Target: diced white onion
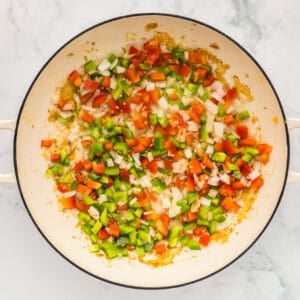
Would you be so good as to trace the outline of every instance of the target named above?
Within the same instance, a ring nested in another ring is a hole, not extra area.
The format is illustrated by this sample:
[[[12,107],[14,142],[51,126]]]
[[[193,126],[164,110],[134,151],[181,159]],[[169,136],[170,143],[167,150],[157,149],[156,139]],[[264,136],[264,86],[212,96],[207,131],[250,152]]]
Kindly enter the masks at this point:
[[[192,151],[190,147],[188,147],[184,149],[184,153],[185,157],[189,159],[190,158],[192,158]]]
[[[129,170],[132,166],[132,164],[130,162],[122,161],[119,163],[119,167],[123,169]]]
[[[217,89],[216,90],[217,93],[223,98],[226,94],[222,86]]]
[[[245,206],[244,205],[244,201],[243,200],[239,200],[235,202],[241,207]]]
[[[184,51],[184,56],[185,60],[187,60],[188,62],[189,58],[189,52],[188,51]]]
[[[106,76],[110,76],[110,74],[109,70],[104,70],[106,71],[102,71],[101,74],[101,75]]]
[[[256,169],[255,169],[248,175],[248,179],[250,179],[252,181],[258,177],[260,176],[260,172]]]
[[[151,91],[155,89],[155,83],[153,82],[147,82],[146,87],[146,91]]]
[[[139,182],[143,188],[152,187],[151,181],[149,176],[144,176],[140,178],[139,181]]]
[[[166,198],[163,198],[161,199],[163,208],[170,208],[171,207],[171,203],[170,199]]]
[[[224,101],[222,97],[216,92],[212,92],[214,93],[211,93],[211,97],[218,101],[218,102],[223,103],[224,103]]]
[[[204,94],[204,88],[201,84],[198,89],[197,93],[201,96]]]
[[[242,184],[246,187],[249,186],[250,183],[243,175],[240,180],[241,184]]]
[[[234,107],[232,106],[230,106],[226,111],[227,114],[230,114],[234,112]]]
[[[163,109],[166,110],[168,107],[169,106],[168,103],[167,99],[165,97],[161,97],[158,101],[158,105]]]
[[[182,101],[183,105],[188,106],[193,100],[191,97],[187,96],[182,96],[181,99],[181,103]]]
[[[149,151],[147,154],[147,158],[150,162],[151,161],[153,160],[153,156],[152,152]]]
[[[214,115],[211,113],[207,113],[206,125],[206,129],[208,133],[212,132],[214,128],[214,121],[215,115]]]
[[[76,193],[76,191],[70,191],[68,192],[62,193],[62,196],[65,198],[73,197]]]
[[[182,112],[181,115],[183,119],[185,122],[189,120],[190,118],[190,116],[186,113]]]
[[[182,194],[178,188],[176,187],[172,187],[171,190],[173,202],[174,201],[176,202],[182,199],[183,198]]]
[[[97,220],[99,219],[99,212],[95,207],[91,206],[90,206],[88,210],[89,215],[94,219]]]
[[[187,89],[184,89],[184,96],[191,96],[192,94],[192,92]]]
[[[214,147],[212,145],[208,144],[205,151],[207,154],[212,155],[214,152]]]
[[[125,68],[121,66],[117,66],[116,68],[116,72],[117,74],[121,74],[125,73],[126,69]]]
[[[187,122],[188,126],[188,130],[194,132],[200,131],[199,130],[199,125],[196,123],[192,121],[189,121]]]
[[[210,189],[208,193],[208,196],[214,198],[218,195],[218,191],[213,189]]]
[[[225,125],[221,122],[214,122],[214,135],[218,137],[221,137],[222,138],[224,133]]]
[[[137,200],[137,199],[135,196],[131,201],[130,199],[129,205],[131,206],[135,204]]]
[[[197,199],[191,206],[191,212],[195,213],[196,212],[198,211],[201,205],[201,203],[200,199]]]
[[[108,167],[113,167],[114,165],[114,163],[112,159],[110,158],[108,159],[107,159],[106,163]]]
[[[160,81],[156,82],[156,87],[160,88],[164,88],[168,85],[166,85],[166,81]]]
[[[73,112],[71,111],[60,111],[59,114],[62,118],[68,118],[72,116],[73,116]]]
[[[109,61],[106,59],[105,59],[98,65],[98,69],[101,73],[102,72],[109,69],[110,65],[111,65]]]
[[[105,194],[101,194],[98,199],[97,202],[100,204],[106,201],[107,201],[107,196]]]
[[[218,186],[219,182],[220,179],[216,176],[212,176],[214,177],[210,177],[208,180],[208,183],[212,186]]]
[[[218,106],[211,101],[209,100],[208,99],[205,103],[205,106],[207,110],[208,111],[214,115],[216,115],[218,111]]]
[[[228,174],[224,173],[222,174],[220,174],[219,177],[222,182],[229,185],[230,183],[230,176]]]
[[[201,197],[200,199],[200,203],[205,206],[210,206],[211,202],[211,200],[204,197]]]
[[[181,209],[180,208],[176,203],[175,201],[172,201],[171,206],[169,210],[169,214],[170,218],[173,218],[181,213]]]
[[[121,164],[123,160],[123,156],[122,156],[118,154],[116,154],[114,158],[115,163],[117,164]]]
[[[141,153],[133,153],[132,156],[135,162],[135,165],[139,167],[140,165],[141,167],[140,154]]]

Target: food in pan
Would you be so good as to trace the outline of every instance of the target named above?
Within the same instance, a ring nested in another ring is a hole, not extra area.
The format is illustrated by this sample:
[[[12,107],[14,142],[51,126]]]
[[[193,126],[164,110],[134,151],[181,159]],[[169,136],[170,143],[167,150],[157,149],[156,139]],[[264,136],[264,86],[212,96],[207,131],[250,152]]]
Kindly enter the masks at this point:
[[[82,231],[91,239],[90,251],[104,255],[110,259],[125,256],[141,258],[148,254],[160,256],[179,249],[199,250],[209,246],[216,235],[232,222],[243,208],[246,194],[257,192],[265,182],[260,167],[268,162],[273,147],[260,139],[257,118],[247,108],[247,89],[237,79],[230,85],[223,77],[218,60],[204,49],[185,49],[177,45],[166,45],[158,36],[143,42],[126,46],[120,54],[111,54],[102,60],[88,59],[82,67],[72,71],[61,88],[58,99],[51,108],[49,119],[58,125],[58,136],[42,139],[41,146],[46,150],[49,163],[46,175],[54,178],[59,206],[64,210],[75,210]]]

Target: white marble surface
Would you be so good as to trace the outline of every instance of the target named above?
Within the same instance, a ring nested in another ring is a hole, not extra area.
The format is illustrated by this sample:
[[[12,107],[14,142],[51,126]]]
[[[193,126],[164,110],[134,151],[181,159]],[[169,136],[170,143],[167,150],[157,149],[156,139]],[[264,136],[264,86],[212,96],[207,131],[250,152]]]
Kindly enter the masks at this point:
[[[260,0],[252,1],[242,0],[220,1],[202,0],[113,0],[109,1],[17,0],[0,0],[0,104],[0,119],[16,118],[22,100],[33,78],[50,55],[65,42],[79,32],[94,24],[116,16],[139,12],[161,12],[176,13],[203,21],[227,33],[248,49],[263,66],[273,82],[281,99],[287,117],[300,117],[299,90],[300,69],[299,64],[300,42],[300,0]],[[155,299],[171,298],[176,299],[224,299],[237,300],[246,299],[295,300],[300,298],[300,202],[298,196],[300,192],[300,184],[288,184],[280,207],[269,227],[254,247],[235,263],[220,273],[204,281],[177,289],[157,291],[146,291],[121,288],[95,279],[78,270],[63,259],[47,244],[35,228],[25,210],[16,185],[1,185],[0,186],[0,234],[1,238],[0,255],[0,299]],[[0,174],[12,171],[12,132],[0,132]],[[300,170],[300,135],[295,132],[291,135],[292,156],[291,164],[295,170]]]

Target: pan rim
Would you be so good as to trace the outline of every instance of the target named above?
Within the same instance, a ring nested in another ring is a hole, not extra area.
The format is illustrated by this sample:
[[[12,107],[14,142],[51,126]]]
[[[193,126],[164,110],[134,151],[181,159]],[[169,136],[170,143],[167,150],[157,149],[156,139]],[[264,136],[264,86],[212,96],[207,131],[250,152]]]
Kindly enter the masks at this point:
[[[270,79],[258,61],[239,43],[222,31],[212,26],[201,21],[184,16],[176,14],[150,12],[145,13],[137,13],[124,15],[102,21],[82,31],[74,36],[57,49],[44,64],[35,76],[26,93],[23,99],[17,116],[16,125],[13,142],[13,158],[14,168],[18,189],[25,208],[30,218],[38,231],[52,248],[67,261],[80,270],[93,277],[115,285],[134,289],[151,290],[157,290],[175,288],[186,286],[206,279],[220,272],[231,265],[244,255],[258,240],[266,230],[273,218],[278,208],[283,196],[287,180],[290,161],[290,144],[289,135],[286,118],[280,99]],[[47,237],[42,231],[36,222],[28,207],[22,191],[18,170],[17,161],[17,141],[19,129],[19,125],[23,110],[28,97],[31,91],[41,74],[58,53],[59,53],[72,42],[87,32],[105,24],[124,19],[134,17],[141,17],[144,16],[157,16],[170,17],[193,22],[212,30],[222,35],[233,43],[245,53],[258,68],[266,79],[272,90],[275,96],[283,118],[286,137],[287,150],[286,169],[282,186],[276,205],[270,217],[255,239],[250,243],[248,247],[232,260],[217,270],[203,277],[177,284],[157,286],[152,287],[146,286],[139,286],[121,283],[107,279],[92,273],[77,264],[62,253]]]

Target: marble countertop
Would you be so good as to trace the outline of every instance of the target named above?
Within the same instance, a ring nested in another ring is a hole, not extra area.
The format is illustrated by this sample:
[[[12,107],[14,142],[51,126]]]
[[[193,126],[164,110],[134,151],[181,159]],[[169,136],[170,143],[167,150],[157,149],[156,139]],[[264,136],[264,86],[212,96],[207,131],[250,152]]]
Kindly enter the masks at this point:
[[[1,84],[0,95],[0,119],[12,119],[16,117],[23,98],[31,82],[46,60],[64,43],[79,32],[94,24],[116,16],[140,12],[162,12],[178,14],[203,21],[225,32],[235,39],[254,55],[266,71],[276,88],[288,117],[300,117],[300,108],[297,89],[299,85],[300,71],[299,64],[300,42],[300,2],[296,0],[283,1],[279,0],[233,0],[229,1],[193,0],[139,0],[85,1],[79,0],[69,1],[57,0],[53,1],[41,0],[0,0],[0,7],[0,80]],[[71,265],[56,253],[41,236],[32,223],[22,203],[16,185],[0,185],[0,234],[1,238],[0,257],[0,283],[1,299],[139,299],[169,299],[224,299],[237,300],[246,299],[295,300],[300,298],[300,217],[300,201],[296,195],[300,195],[300,185],[289,183],[286,187],[283,199],[276,214],[269,227],[256,244],[241,258],[225,270],[206,280],[184,287],[170,290],[154,291],[135,290],[116,286],[92,278]],[[7,173],[13,169],[12,156],[12,133],[5,131],[0,133],[1,140],[0,153],[0,173]],[[291,134],[291,164],[295,170],[300,171],[300,134],[296,131]]]

